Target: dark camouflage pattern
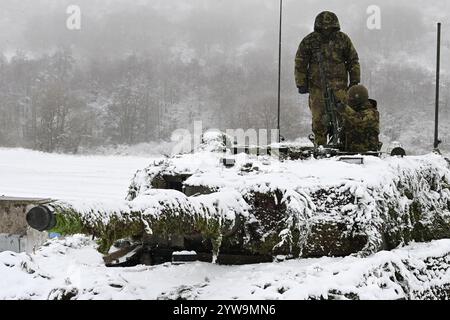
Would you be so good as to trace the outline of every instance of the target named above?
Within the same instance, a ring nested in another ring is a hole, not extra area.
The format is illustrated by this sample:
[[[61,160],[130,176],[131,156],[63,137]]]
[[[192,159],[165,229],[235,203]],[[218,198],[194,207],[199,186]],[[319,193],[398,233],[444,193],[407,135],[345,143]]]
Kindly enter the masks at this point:
[[[301,42],[296,55],[295,64],[295,75],[297,87],[303,86],[312,87],[321,87],[321,81],[317,57],[318,51],[323,54],[328,81],[336,89],[343,89],[348,87],[349,79],[351,84],[358,84],[360,81],[360,67],[358,55],[350,39],[345,33],[341,32],[338,19],[334,13],[328,12],[323,12],[316,17],[315,27],[315,31],[306,36]],[[325,34],[324,30],[330,30],[332,34]]]
[[[363,106],[357,105],[354,106],[346,105],[343,111],[340,113],[343,121],[344,130],[343,131],[343,139],[344,151],[362,153],[370,151],[379,151],[381,146],[379,139],[380,130],[379,125],[379,113],[377,109],[377,102],[369,98]]]
[[[355,85],[350,88],[348,92],[348,104],[351,106],[362,106],[366,104],[369,99],[369,94],[367,88],[362,85]]]
[[[325,11],[321,13],[316,17],[314,26],[314,30],[318,32],[329,29],[333,29],[337,31],[341,30],[338,17],[333,12],[327,11]]]
[[[327,144],[327,121],[323,91],[321,88],[314,87],[310,89],[309,104],[312,115],[312,130],[315,136],[315,143],[318,145],[323,145],[323,146]],[[336,100],[345,103],[347,102],[347,89],[335,90]]]
[[[310,95],[309,104],[313,119],[313,131],[315,135],[317,144],[322,145],[326,145],[326,129],[322,120],[324,113],[323,91],[317,55],[320,51],[323,56],[325,72],[329,85],[333,88],[338,99],[345,102],[347,101],[346,94],[349,84],[354,85],[360,83],[360,67],[358,55],[350,39],[345,33],[341,32],[338,18],[334,13],[326,11],[318,15],[315,22],[315,30],[304,38],[301,42],[298,49],[295,60],[295,77],[297,87],[308,87]]]

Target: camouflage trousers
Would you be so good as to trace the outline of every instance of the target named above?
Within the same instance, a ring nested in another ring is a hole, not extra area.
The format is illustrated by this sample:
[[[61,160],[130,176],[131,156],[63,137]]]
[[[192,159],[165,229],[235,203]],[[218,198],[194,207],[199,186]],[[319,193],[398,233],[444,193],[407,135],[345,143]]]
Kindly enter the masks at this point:
[[[315,141],[317,145],[327,145],[327,127],[324,121],[325,112],[325,106],[323,94],[323,90],[321,88],[313,87],[310,88],[309,103],[309,107],[311,111],[312,115],[312,130],[315,136]],[[343,89],[339,89],[334,91],[337,100],[342,102],[346,104],[348,99],[347,92],[347,88]]]
[[[379,140],[379,133],[373,130],[362,130],[365,128],[359,128],[351,126],[346,124],[344,130],[344,147],[343,151],[350,152],[358,153],[362,153],[370,151],[379,151],[382,145]]]
[[[371,151],[375,152],[380,150],[382,144],[378,141],[377,137],[372,137],[367,140],[368,141],[358,142],[351,142],[347,143],[343,151],[355,153],[365,153]],[[348,141],[350,140],[345,140]]]

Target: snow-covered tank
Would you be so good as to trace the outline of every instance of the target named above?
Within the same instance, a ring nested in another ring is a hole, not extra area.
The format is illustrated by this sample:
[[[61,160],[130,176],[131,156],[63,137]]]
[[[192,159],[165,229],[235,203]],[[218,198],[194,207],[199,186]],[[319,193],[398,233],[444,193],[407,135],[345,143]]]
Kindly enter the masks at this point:
[[[105,262],[109,265],[155,264],[193,256],[195,259],[230,264],[252,263],[299,257],[344,256],[353,254],[366,255],[382,250],[389,250],[413,241],[420,242],[450,237],[450,173],[448,161],[438,154],[419,156],[382,158],[368,155],[346,158],[336,157],[311,158],[312,147],[299,143],[278,144],[265,148],[239,147],[229,143],[229,137],[221,133],[208,133],[203,136],[202,144],[193,152],[158,160],[136,173],[131,183],[126,199],[108,203],[69,203],[56,201],[34,212],[29,220],[50,219],[48,215],[55,215],[57,222],[53,231],[63,234],[83,233],[98,237],[99,251],[105,254]]]

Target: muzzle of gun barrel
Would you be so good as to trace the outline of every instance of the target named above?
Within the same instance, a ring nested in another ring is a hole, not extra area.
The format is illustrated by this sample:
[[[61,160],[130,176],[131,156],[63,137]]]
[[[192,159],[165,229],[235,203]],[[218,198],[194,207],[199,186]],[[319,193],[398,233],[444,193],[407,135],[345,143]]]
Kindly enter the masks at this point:
[[[49,207],[41,205],[34,207],[30,210],[28,212],[26,216],[26,220],[29,226],[34,229],[40,231],[48,231],[52,229],[56,226],[56,216]]]

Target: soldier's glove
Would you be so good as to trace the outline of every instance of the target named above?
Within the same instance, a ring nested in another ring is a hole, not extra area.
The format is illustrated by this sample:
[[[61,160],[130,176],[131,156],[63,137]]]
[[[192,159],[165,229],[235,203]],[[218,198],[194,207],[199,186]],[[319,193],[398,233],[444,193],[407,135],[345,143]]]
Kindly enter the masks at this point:
[[[308,87],[306,86],[299,86],[298,89],[299,94],[305,94],[309,93]]]

